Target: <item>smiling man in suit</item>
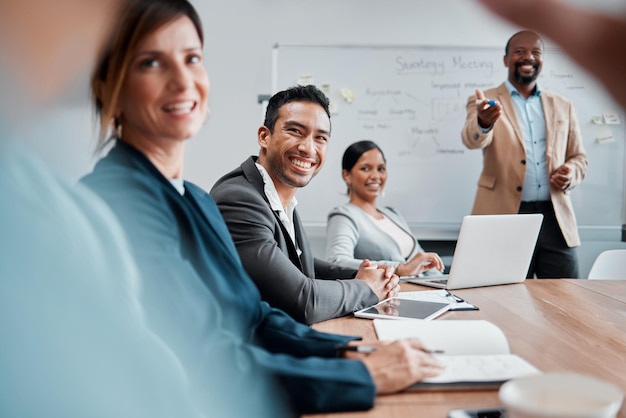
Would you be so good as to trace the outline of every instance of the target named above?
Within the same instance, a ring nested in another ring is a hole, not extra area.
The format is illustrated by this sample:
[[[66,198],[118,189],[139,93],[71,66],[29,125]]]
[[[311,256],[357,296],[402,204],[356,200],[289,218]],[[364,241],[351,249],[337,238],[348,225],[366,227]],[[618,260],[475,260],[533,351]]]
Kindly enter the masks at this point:
[[[298,321],[309,324],[352,313],[398,293],[399,280],[390,266],[375,268],[366,259],[358,271],[340,267],[314,257],[303,226],[298,216],[295,195],[298,189],[306,186],[319,171],[324,163],[331,129],[328,98],[315,86],[296,86],[273,95],[269,102],[264,123],[258,130],[257,137],[260,148],[259,156],[250,157],[237,168],[217,181],[211,192],[227,224],[245,268],[258,287],[264,300],[288,313]]]
[[[569,194],[584,178],[588,163],[573,105],[566,99],[550,91],[544,91],[537,82],[543,63],[544,42],[535,32],[525,30],[514,34],[508,41],[505,49],[504,64],[508,69],[508,79],[498,87],[484,92],[478,90],[467,101],[467,119],[462,132],[463,143],[470,149],[483,149],[483,169],[478,182],[478,188],[472,214],[543,213],[544,219],[528,274],[528,278],[579,278],[576,248],[580,243],[575,215]]]

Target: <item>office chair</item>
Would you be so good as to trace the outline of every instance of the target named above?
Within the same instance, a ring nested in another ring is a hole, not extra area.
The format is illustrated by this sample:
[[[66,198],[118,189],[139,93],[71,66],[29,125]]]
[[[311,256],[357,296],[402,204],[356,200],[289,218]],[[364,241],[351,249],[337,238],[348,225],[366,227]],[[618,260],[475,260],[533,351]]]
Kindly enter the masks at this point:
[[[626,280],[626,249],[616,249],[614,250],[608,250],[600,253],[594,262],[587,278],[592,280],[596,279],[609,280]]]

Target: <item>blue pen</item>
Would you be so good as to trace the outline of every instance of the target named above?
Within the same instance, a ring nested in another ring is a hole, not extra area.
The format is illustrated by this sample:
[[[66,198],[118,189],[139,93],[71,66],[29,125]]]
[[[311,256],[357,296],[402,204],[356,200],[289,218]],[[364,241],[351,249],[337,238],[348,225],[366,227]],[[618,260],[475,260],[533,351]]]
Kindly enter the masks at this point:
[[[488,103],[489,106],[495,106],[497,103],[497,101],[495,100],[489,100]],[[482,104],[484,99],[477,99],[476,102],[477,106],[478,105]]]

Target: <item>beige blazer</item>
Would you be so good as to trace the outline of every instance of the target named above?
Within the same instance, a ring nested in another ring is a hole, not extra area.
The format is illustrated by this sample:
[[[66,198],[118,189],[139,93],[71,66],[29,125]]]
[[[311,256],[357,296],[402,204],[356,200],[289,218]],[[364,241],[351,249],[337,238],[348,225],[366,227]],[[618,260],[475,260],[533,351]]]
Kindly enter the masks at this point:
[[[483,149],[483,169],[479,179],[472,214],[501,214],[518,213],[520,205],[526,167],[526,155],[524,141],[510,94],[504,83],[496,88],[485,91],[485,97],[497,100],[503,107],[502,115],[488,133],[483,133],[477,122],[476,96],[471,96],[467,103],[467,118],[462,133],[462,141],[469,149]],[[546,158],[549,175],[565,162],[572,169],[573,175],[569,188],[565,191],[551,188],[550,193],[557,220],[568,246],[573,247],[580,245],[577,223],[569,194],[571,190],[583,180],[588,165],[579,127],[573,106],[568,100],[550,91],[541,91],[541,98],[546,120]]]

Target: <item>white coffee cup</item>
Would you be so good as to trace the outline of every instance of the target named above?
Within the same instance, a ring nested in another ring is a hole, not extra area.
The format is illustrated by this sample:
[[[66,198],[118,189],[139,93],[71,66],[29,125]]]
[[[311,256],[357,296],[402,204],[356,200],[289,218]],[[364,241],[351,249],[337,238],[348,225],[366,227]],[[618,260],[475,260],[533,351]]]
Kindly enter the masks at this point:
[[[511,380],[502,385],[499,392],[499,397],[507,412],[507,417],[512,418],[615,418],[621,406],[623,399],[623,392],[619,388],[612,384],[594,377],[571,373],[544,373]]]

